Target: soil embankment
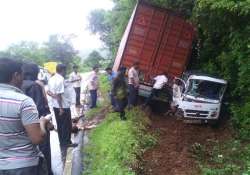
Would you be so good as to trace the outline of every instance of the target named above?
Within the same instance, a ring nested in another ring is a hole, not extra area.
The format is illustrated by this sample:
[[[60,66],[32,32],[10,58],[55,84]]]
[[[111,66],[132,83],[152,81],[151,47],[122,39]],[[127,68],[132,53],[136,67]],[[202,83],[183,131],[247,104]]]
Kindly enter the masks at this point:
[[[195,160],[191,151],[192,145],[197,143],[202,145],[206,145],[210,140],[218,141],[222,141],[231,138],[231,134],[228,126],[225,124],[218,128],[212,128],[208,125],[188,124],[180,120],[176,120],[176,118],[172,117],[157,116],[151,115],[152,124],[150,129],[152,132],[156,132],[159,136],[159,140],[157,145],[153,148],[145,152],[143,159],[143,166],[144,168],[140,174],[147,175],[196,175],[200,174],[198,165]]]

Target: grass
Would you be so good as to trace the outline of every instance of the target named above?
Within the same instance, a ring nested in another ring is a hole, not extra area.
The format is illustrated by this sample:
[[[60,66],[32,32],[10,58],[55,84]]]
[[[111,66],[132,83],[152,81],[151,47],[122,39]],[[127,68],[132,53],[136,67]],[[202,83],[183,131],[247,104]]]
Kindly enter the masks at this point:
[[[212,142],[205,146],[195,143],[192,148],[194,154],[200,165],[202,175],[250,175],[250,144],[248,143],[244,143],[238,140],[230,140],[232,141],[227,141],[223,143],[216,142]]]
[[[100,91],[103,98],[104,98],[104,102],[106,102],[110,99],[108,99],[108,94],[111,88],[110,82],[109,82],[106,74],[101,74],[99,78],[100,87]]]
[[[102,111],[103,107],[104,106],[97,105],[97,107],[89,110],[85,113],[85,117],[88,119],[91,119],[96,116]]]
[[[152,147],[156,143],[156,139],[152,136],[146,133],[146,127],[149,123],[148,119],[142,111],[138,109],[134,109],[126,113],[127,121],[121,121],[117,113],[113,113],[107,114],[107,116],[104,120],[98,127],[91,131],[89,138],[89,143],[84,150],[85,154],[85,164],[86,168],[83,175],[135,175],[135,170],[131,167],[135,167],[139,164],[138,159],[147,148]]]

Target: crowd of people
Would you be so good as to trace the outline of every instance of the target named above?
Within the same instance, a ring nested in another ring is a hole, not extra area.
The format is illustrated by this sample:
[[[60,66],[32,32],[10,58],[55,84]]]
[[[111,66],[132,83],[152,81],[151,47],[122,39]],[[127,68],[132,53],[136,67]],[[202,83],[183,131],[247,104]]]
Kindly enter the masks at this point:
[[[72,113],[71,108],[73,104],[77,108],[81,108],[80,96],[81,88],[81,76],[76,65],[73,66],[73,72],[69,75],[69,79],[66,78],[67,67],[63,64],[57,64],[56,71],[49,79],[46,85],[44,80],[38,80],[38,75],[40,70],[39,66],[33,63],[26,63],[7,58],[1,58],[0,61],[0,175],[40,175],[53,174],[51,167],[50,130],[57,130],[61,152],[62,162],[65,162],[66,155],[65,154],[68,147],[76,147],[77,143],[72,143],[71,139],[72,125]],[[90,79],[88,86],[91,98],[91,104],[90,108],[96,107],[98,83],[98,67],[94,67]],[[52,125],[52,116],[54,116],[56,121],[56,125]]]
[[[67,67],[63,64],[58,64],[56,68],[56,73],[49,78],[47,84],[43,81],[38,79],[39,69],[38,65],[31,63],[24,63],[3,57],[0,61],[0,175],[40,175],[53,174],[51,167],[50,131],[56,129],[58,136],[61,150],[67,150],[68,147],[76,147],[77,143],[72,143],[71,139],[72,125],[72,116],[71,106],[74,105],[77,109],[82,107],[80,98],[81,90],[82,81],[77,65],[73,65],[73,71],[66,80]],[[120,67],[118,71],[114,72],[111,68],[106,68],[108,79],[110,83],[110,87],[109,95],[114,111],[119,112],[121,120],[126,120],[125,109],[128,105],[129,110],[137,105],[139,85],[139,62],[136,61],[127,71],[125,67]],[[91,98],[90,108],[95,108],[97,105],[98,90],[99,88],[98,67],[95,65],[89,79],[87,87]],[[157,96],[158,93],[168,81],[166,74],[162,73],[154,78],[154,85],[150,95],[144,105],[148,105],[154,96]],[[52,116],[55,116],[56,127],[51,123]],[[62,162],[65,162],[65,151],[62,151]]]
[[[125,109],[128,105],[128,110],[137,105],[138,101],[138,95],[140,83],[139,76],[139,62],[136,60],[127,72],[125,67],[120,67],[117,73],[113,72],[111,68],[105,68],[108,75],[108,79],[111,85],[111,90],[109,95],[111,103],[115,111],[120,112],[120,116],[121,120],[126,120],[125,113]],[[142,107],[145,107],[151,104],[153,99],[160,96],[160,94],[166,86],[168,82],[168,76],[167,72],[161,72],[161,73],[152,78],[153,86],[148,97],[145,99],[145,103],[142,104]],[[170,109],[164,115],[175,115],[178,106],[177,101],[180,97],[181,93],[180,85],[177,79],[174,79],[172,89],[170,103]]]

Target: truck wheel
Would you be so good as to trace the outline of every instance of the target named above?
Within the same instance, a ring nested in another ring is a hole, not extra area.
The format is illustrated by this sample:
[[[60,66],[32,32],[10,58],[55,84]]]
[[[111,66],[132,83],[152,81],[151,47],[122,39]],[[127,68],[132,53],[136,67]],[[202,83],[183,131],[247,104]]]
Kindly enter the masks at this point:
[[[219,128],[220,126],[220,120],[218,119],[219,120],[215,120],[209,121],[208,125],[209,124],[212,128]]]
[[[182,120],[184,116],[182,115],[184,115],[182,110],[179,108],[178,108],[175,114],[177,120]]]

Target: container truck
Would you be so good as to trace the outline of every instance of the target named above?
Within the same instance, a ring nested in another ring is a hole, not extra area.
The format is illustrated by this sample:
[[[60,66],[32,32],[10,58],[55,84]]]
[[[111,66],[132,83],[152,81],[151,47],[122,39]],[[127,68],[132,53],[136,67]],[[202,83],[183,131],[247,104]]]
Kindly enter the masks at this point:
[[[116,72],[120,66],[130,68],[135,61],[139,61],[139,72],[140,80],[139,95],[146,97],[149,95],[152,88],[152,84],[151,79],[155,76],[165,72],[167,73],[169,81],[168,82],[170,88],[172,85],[172,80],[176,78],[181,78],[186,69],[190,59],[193,43],[196,37],[196,29],[194,25],[187,21],[177,13],[170,10],[154,6],[144,1],[139,0],[132,14],[120,43],[117,53],[113,68]],[[207,76],[189,75],[189,79],[182,80],[183,84],[181,97],[178,102],[179,111],[182,111],[182,116],[186,118],[195,119],[218,119],[222,100],[226,85],[226,81]],[[197,96],[188,90],[194,86],[198,86],[199,82],[204,82],[204,81],[208,82],[204,84],[219,87],[212,89],[214,93],[220,94],[217,99],[212,99],[207,96],[205,97]]]

